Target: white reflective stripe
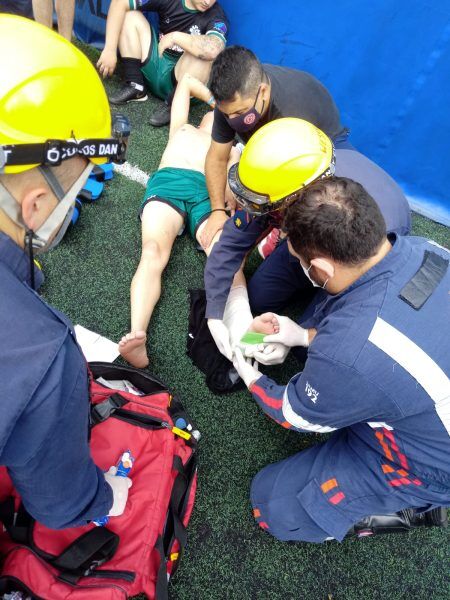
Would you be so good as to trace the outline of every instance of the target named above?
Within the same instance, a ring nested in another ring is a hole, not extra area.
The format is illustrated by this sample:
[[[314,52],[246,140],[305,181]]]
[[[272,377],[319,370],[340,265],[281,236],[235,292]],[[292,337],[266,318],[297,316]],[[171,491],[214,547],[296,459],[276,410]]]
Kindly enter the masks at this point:
[[[382,319],[378,317],[368,339],[376,346],[407,371],[423,388],[435,403],[436,411],[446,430],[450,435],[450,380],[436,362],[416,344],[400,331]]]
[[[286,386],[283,397],[282,411],[283,415],[287,422],[294,426],[294,427],[308,431],[320,433],[326,433],[330,432],[335,431],[335,428],[310,423],[304,419],[293,410],[288,398],[288,386]]]
[[[433,240],[427,239],[428,243],[443,250],[448,254],[450,253],[450,251],[446,248],[439,244]]]
[[[387,423],[383,422],[367,422],[368,425],[372,428],[384,428],[388,430],[393,430],[393,427],[389,426]]]

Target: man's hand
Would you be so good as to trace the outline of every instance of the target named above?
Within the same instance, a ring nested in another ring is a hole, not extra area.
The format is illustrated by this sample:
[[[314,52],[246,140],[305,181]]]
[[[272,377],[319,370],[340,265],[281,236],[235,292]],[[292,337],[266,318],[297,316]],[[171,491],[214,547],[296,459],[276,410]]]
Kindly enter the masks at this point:
[[[105,48],[102,52],[99,59],[96,64],[100,74],[105,78],[113,74],[117,64],[117,52],[109,50]]]
[[[288,347],[302,346],[307,348],[309,345],[309,338],[308,329],[303,328],[289,318],[271,313],[275,322],[275,334],[265,336],[263,342],[274,342],[283,344]]]
[[[227,214],[221,210],[216,212],[212,212],[206,222],[205,226],[204,226],[200,235],[200,242],[202,246],[205,251],[210,245],[213,239],[217,232],[223,229],[224,225],[228,218]]]
[[[106,482],[112,487],[113,495],[113,504],[108,514],[108,515],[113,517],[123,515],[128,497],[128,490],[132,485],[132,481],[130,478],[116,475],[117,471],[117,467],[113,466],[104,474]]]
[[[225,208],[230,212],[231,216],[234,216],[237,205],[236,197],[235,196],[227,184],[225,191]]]
[[[218,349],[228,360],[232,361],[232,351],[229,332],[222,320],[218,319],[213,319],[209,318],[208,321],[208,325],[209,329]]]
[[[290,348],[281,343],[264,343],[256,346],[245,348],[245,356],[250,356],[257,361],[257,362],[266,366],[277,365],[284,362],[290,350]]]
[[[257,367],[258,363],[249,359],[245,359],[239,347],[236,347],[234,351],[233,363],[234,367],[248,388],[257,380],[262,376]],[[253,362],[253,366],[251,363]]]
[[[176,43],[174,37],[176,32],[172,32],[164,35],[163,36],[160,41],[158,45],[158,53],[161,58],[164,52],[164,51],[169,49],[176,45]]]

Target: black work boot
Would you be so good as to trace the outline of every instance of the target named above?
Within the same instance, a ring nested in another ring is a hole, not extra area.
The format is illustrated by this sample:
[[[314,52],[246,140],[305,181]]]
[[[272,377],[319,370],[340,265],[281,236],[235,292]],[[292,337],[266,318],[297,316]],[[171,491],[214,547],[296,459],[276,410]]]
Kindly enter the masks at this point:
[[[418,513],[417,509],[411,508],[404,509],[396,513],[385,515],[373,515],[366,517],[354,525],[349,531],[347,535],[355,535],[358,537],[365,537],[378,534],[391,533],[402,533],[422,526],[429,527],[436,526],[444,528],[448,526],[448,520],[447,509],[443,507],[439,507],[430,511]]]
[[[135,101],[140,102],[147,100],[148,96],[143,86],[141,86],[133,82],[126,82],[118,92],[114,93],[109,96],[109,102],[115,105],[126,104],[126,103]],[[142,87],[144,89],[139,89]]]
[[[150,117],[149,122],[153,127],[160,127],[166,125],[170,123],[171,109],[170,105],[166,102],[165,102],[154,111]]]

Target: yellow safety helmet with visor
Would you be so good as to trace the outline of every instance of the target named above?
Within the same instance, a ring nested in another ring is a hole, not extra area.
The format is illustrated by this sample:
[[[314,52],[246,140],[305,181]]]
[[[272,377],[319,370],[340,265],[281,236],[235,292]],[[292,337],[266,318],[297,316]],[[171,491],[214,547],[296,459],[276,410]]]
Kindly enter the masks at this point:
[[[242,152],[241,160],[230,168],[228,176],[229,185],[236,198],[239,205],[251,214],[260,215],[280,210],[284,208],[295,200],[303,187],[320,178],[331,176],[334,172],[334,153],[333,144],[326,134],[309,122],[296,118],[282,118],[270,122],[262,127],[252,136]]]

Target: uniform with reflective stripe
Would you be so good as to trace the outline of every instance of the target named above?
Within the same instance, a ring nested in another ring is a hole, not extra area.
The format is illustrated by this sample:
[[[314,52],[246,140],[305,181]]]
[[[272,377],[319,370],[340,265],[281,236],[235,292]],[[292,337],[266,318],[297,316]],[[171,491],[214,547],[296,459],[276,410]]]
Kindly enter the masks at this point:
[[[279,385],[264,375],[251,387],[252,395],[267,414],[285,427],[312,432],[334,432],[331,440],[308,450],[290,459],[296,462],[297,481],[292,477],[292,493],[299,494],[312,478],[319,482],[336,478],[345,497],[333,495],[339,506],[338,514],[328,501],[324,504],[334,517],[322,516],[322,530],[334,537],[342,537],[348,524],[343,518],[339,529],[339,515],[346,512],[351,521],[358,517],[356,506],[366,511],[361,517],[387,509],[386,498],[403,502],[402,507],[413,506],[450,505],[450,384],[448,376],[450,369],[450,272],[448,268],[437,286],[420,309],[416,309],[399,297],[401,291],[420,269],[427,249],[449,260],[449,252],[421,238],[391,236],[393,247],[386,257],[351,286],[336,296],[329,295],[316,306],[314,315],[301,325],[319,330],[310,348],[304,370],[293,377],[286,386]],[[271,522],[262,505],[274,503],[271,476],[256,477],[252,494],[254,506],[260,510],[270,530]],[[276,494],[280,494],[279,483],[287,467],[284,461],[270,468],[277,480]],[[271,524],[282,539],[304,539],[299,532],[291,537],[280,524]],[[318,497],[329,500],[322,490]],[[359,506],[367,493],[367,503]],[[312,460],[314,467],[305,464]],[[319,502],[316,497],[311,507]]]

